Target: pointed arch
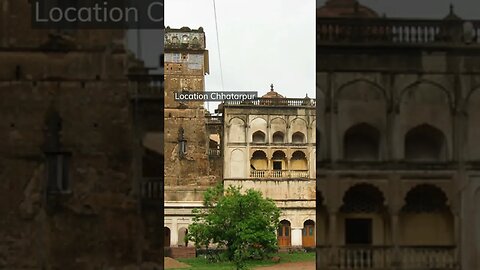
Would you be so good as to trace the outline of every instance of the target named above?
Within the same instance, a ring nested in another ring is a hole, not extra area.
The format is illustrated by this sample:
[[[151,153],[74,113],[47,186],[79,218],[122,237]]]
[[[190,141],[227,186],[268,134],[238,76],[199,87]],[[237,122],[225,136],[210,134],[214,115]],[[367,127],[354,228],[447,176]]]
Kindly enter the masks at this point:
[[[339,87],[337,89],[335,92],[334,101],[336,103],[339,101],[343,92],[351,86],[357,84],[366,84],[372,87],[373,88],[368,88],[374,90],[378,92],[381,96],[383,101],[388,102],[388,98],[387,93],[384,87],[373,81],[363,78],[359,78],[352,80],[343,84]]]
[[[450,109],[453,109],[453,100],[450,91],[447,89],[442,85],[436,82],[426,79],[420,79],[408,85],[400,91],[399,99],[398,103],[401,104],[405,101],[405,97],[406,93],[415,89],[423,84],[431,86],[439,90],[445,95],[446,99],[446,103]]]

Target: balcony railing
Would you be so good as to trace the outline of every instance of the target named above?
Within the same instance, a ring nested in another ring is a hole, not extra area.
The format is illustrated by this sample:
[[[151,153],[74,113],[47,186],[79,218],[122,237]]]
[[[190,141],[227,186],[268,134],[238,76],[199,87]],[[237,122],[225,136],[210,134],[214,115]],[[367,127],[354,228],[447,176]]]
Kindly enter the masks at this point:
[[[239,100],[228,100],[224,101],[224,105],[247,106],[286,106],[299,107],[304,106],[311,107],[315,107],[316,102],[315,99],[295,98],[260,98],[253,100],[247,100],[243,101]]]
[[[129,89],[131,98],[150,99],[163,99],[165,94],[163,89],[164,75],[162,74],[133,74],[128,76],[131,84],[130,91]]]
[[[212,157],[217,157],[221,156],[221,150],[219,149],[208,149],[208,155]]]
[[[446,20],[427,20],[395,19],[377,18],[373,19],[317,18],[317,44],[342,43],[348,44],[363,43],[376,44],[380,43],[387,44],[416,45],[451,45],[452,43],[476,45],[480,45],[480,21]]]
[[[441,270],[456,269],[457,264],[455,258],[455,247],[449,246],[427,247],[399,247],[397,252],[392,246],[344,246],[335,248],[323,247],[318,248],[318,260],[319,266],[323,269],[367,269],[371,270],[390,269],[394,268],[407,270],[428,269],[436,269]]]
[[[353,269],[382,269],[388,267],[392,261],[392,250],[387,248],[375,247],[366,248],[358,247],[353,247],[345,248],[338,248],[338,253],[339,263],[342,268]]]
[[[222,122],[222,117],[220,116],[214,116],[210,115],[205,117],[207,124],[221,124]]]
[[[448,247],[440,247],[436,248],[424,247],[408,247],[406,248],[402,248],[401,257],[402,265],[407,269],[454,269],[456,265],[455,260],[454,248]]]
[[[253,178],[307,178],[309,177],[308,170],[251,170],[250,173],[250,177]]]
[[[143,178],[141,181],[140,194],[142,199],[147,200],[162,200],[163,198],[163,178],[157,177],[159,178]]]

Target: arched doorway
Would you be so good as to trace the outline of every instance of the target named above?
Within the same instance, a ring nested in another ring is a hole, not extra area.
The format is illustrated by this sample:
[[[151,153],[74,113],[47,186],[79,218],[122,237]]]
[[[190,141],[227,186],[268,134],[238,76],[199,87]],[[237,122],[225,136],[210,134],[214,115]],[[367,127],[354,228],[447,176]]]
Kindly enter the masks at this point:
[[[170,237],[171,233],[169,228],[168,227],[164,227],[164,247],[170,247],[170,239],[171,239]]]
[[[279,247],[287,247],[291,246],[291,226],[290,222],[286,220],[282,220],[280,223],[278,231],[278,237],[277,235],[278,243]]]
[[[308,220],[304,222],[304,224],[302,232],[302,246],[305,247],[315,247],[315,222],[311,220]]]

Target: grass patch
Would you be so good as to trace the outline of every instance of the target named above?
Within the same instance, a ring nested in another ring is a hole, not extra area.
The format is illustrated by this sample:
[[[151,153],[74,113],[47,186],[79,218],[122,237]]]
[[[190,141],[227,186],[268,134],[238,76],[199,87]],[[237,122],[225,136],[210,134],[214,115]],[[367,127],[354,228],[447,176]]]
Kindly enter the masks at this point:
[[[211,263],[202,257],[196,257],[198,258],[183,259],[179,259],[179,261],[190,265],[191,267],[182,269],[201,270],[230,270],[235,269],[234,263],[229,262],[225,262]],[[310,261],[315,261],[315,252],[296,252],[294,253],[280,253],[276,255],[281,258],[279,263],[299,262]],[[269,260],[263,261],[249,261],[247,264],[250,269],[261,266],[268,266],[277,264]]]

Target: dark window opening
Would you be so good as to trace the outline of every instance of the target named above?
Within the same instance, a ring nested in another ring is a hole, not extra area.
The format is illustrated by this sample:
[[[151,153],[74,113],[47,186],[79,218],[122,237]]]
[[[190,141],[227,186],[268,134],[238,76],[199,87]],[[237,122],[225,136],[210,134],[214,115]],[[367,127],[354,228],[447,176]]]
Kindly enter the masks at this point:
[[[372,219],[359,219],[345,219],[345,242],[348,246],[350,244],[359,245],[372,245]]]
[[[364,124],[359,124],[347,130],[344,137],[344,158],[348,160],[363,161],[374,161],[379,159],[380,139],[380,132],[375,128],[367,124],[363,123]]]
[[[443,161],[446,159],[445,138],[444,134],[439,130],[431,126],[425,124],[412,129],[406,134],[405,141],[405,159],[412,161]]]
[[[180,157],[184,157],[187,153],[187,140],[185,138],[184,130],[185,129],[181,128],[179,130],[179,153]]]
[[[70,191],[69,167],[70,161],[70,154],[61,152],[59,153],[47,153],[47,165],[48,193],[64,193]]]
[[[273,169],[276,170],[282,170],[282,162],[280,161],[273,161]]]

